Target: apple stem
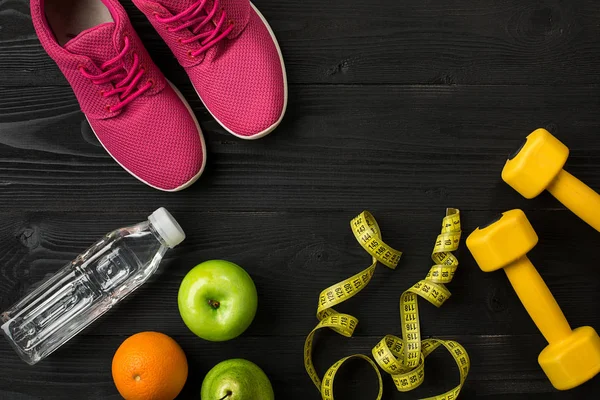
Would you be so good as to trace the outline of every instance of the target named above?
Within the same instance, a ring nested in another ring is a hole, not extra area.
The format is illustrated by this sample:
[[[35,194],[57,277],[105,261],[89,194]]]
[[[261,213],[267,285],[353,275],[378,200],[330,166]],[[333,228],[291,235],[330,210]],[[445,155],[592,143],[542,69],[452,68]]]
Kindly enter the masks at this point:
[[[210,299],[209,301],[208,299],[208,304],[214,309],[218,309],[220,305],[220,302]]]

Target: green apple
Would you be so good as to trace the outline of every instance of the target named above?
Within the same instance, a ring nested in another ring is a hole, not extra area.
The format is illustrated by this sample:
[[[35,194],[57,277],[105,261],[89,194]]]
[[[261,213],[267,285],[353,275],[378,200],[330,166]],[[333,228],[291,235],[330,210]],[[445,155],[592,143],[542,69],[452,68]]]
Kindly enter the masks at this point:
[[[257,292],[253,281],[246,271],[234,263],[222,260],[210,260],[198,265],[188,272],[181,284],[178,295],[178,305],[181,316],[184,322],[191,331],[201,338],[212,341],[225,341],[237,337],[247,329],[255,317],[257,306]]]
[[[274,394],[272,386],[266,374],[255,364],[247,360],[241,359],[229,359],[218,364],[210,370],[204,379],[201,389],[201,400],[274,400]]]

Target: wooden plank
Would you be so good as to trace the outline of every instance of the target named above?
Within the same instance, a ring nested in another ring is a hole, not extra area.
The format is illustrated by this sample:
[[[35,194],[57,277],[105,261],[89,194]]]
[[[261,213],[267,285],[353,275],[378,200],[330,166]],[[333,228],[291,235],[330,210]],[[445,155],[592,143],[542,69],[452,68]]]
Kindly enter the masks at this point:
[[[600,50],[600,27],[597,23],[600,12],[600,2],[589,0],[523,2],[519,0],[481,0],[473,3],[460,0],[423,0],[393,1],[330,0],[325,4],[317,0],[255,0],[256,4],[269,20],[281,44],[288,68],[290,81],[294,83],[332,83],[473,84],[535,84],[600,83],[600,76],[597,72],[597,55]],[[9,86],[67,84],[57,68],[39,45],[31,24],[27,0],[7,0],[0,7],[0,24],[3,28],[0,38],[0,85]],[[145,18],[131,2],[124,2],[133,23],[159,67],[176,83],[188,82],[172,55]]]
[[[354,214],[343,212],[319,213],[244,213],[188,212],[172,209],[173,214],[181,221],[188,237],[182,245],[169,253],[158,275],[107,317],[82,334],[91,336],[115,334],[124,335],[132,330],[158,330],[180,335],[191,335],[179,316],[176,298],[181,280],[192,267],[204,260],[226,258],[246,268],[257,284],[260,305],[256,320],[247,333],[251,336],[304,336],[316,325],[316,306],[319,293],[331,285],[359,272],[370,264],[370,259],[354,238],[348,225]],[[0,312],[22,297],[36,283],[68,262],[109,231],[144,219],[152,210],[148,208],[130,213],[2,213],[0,231]],[[598,289],[597,266],[593,263],[598,235],[569,212],[542,211],[528,213],[542,241],[532,252],[531,256],[573,326],[590,325],[600,329],[600,293]],[[357,316],[360,321],[356,336],[399,332],[398,300],[402,292],[425,276],[431,264],[430,255],[445,209],[403,213],[389,213],[373,210],[381,225],[385,242],[405,252],[400,265],[394,272],[380,265],[371,283],[365,291],[337,309]],[[454,295],[440,310],[422,301],[421,314],[424,335],[480,334],[484,335],[533,334],[538,332],[517,298],[502,272],[484,274],[479,269],[464,246],[459,253],[461,265],[455,279],[448,287]],[[463,218],[465,236],[491,216],[490,212],[465,211]]]
[[[22,362],[4,341],[0,341],[0,358],[4,366],[11,374],[0,374],[0,398],[35,399],[62,399],[71,396],[89,399],[116,399],[120,398],[113,384],[110,369],[112,355],[126,336],[105,336],[93,338],[77,338],[53,355],[33,368]],[[472,361],[472,369],[461,397],[465,399],[507,397],[519,399],[580,399],[600,389],[600,379],[595,379],[576,389],[560,393],[554,390],[537,364],[537,352],[544,344],[539,335],[510,336],[478,336],[460,335],[450,337],[465,346]],[[255,361],[264,369],[273,384],[277,398],[318,400],[320,396],[305,372],[300,358],[303,342],[303,337],[283,337],[276,340],[265,337],[243,337],[230,342],[211,343],[189,336],[174,336],[186,353],[190,367],[187,384],[179,398],[198,398],[203,377],[213,365],[225,359],[239,357]],[[321,375],[329,365],[345,355],[360,353],[367,354],[380,337],[375,336],[346,339],[332,333],[322,333],[316,342],[315,364]],[[451,358],[440,349],[426,361],[426,377],[424,385],[407,396],[414,398],[437,394],[456,385],[458,374]],[[358,393],[370,400],[376,393],[376,382],[374,374],[365,363],[356,361],[344,368],[336,379],[336,398],[351,398]],[[389,376],[384,374],[385,399],[405,399],[407,394],[397,393]]]
[[[594,189],[600,189],[600,174],[595,173],[600,160],[598,109],[600,94],[597,86],[516,86],[317,86],[292,86],[289,111],[280,128],[262,141],[241,141],[228,134],[202,111],[189,86],[184,87],[184,93],[198,111],[208,144],[208,162],[205,174],[194,186],[176,195],[162,193],[140,183],[119,167],[96,142],[69,89],[56,87],[4,89],[0,102],[0,210],[8,211],[17,206],[22,210],[137,210],[140,202],[187,210],[212,209],[217,205],[219,210],[347,210],[366,207],[390,210],[437,209],[451,205],[470,210],[504,209],[508,206],[529,209],[561,209],[560,204],[546,194],[533,201],[525,200],[500,180],[500,173],[506,158],[532,129],[545,125],[572,149],[567,168]]]

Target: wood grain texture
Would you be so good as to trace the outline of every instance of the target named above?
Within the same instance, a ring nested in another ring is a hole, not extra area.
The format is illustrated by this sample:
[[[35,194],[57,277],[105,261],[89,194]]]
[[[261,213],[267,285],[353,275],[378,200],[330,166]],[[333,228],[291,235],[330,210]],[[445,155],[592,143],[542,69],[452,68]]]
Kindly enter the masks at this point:
[[[8,374],[0,375],[0,399],[64,399],[67,392],[83,399],[120,399],[110,376],[111,358],[124,336],[96,336],[94,340],[78,337],[61,348],[58,354],[33,369],[22,362],[5,342],[0,342],[0,358]],[[543,339],[538,335],[501,336],[455,335],[451,337],[468,348],[472,361],[473,370],[461,398],[572,399],[592,398],[585,395],[600,391],[600,380],[591,381],[572,391],[559,393],[552,390],[536,361],[538,351],[543,345]],[[214,364],[224,359],[239,357],[261,361],[261,366],[269,376],[274,387],[276,398],[316,400],[320,397],[314,386],[306,378],[301,358],[303,337],[287,337],[277,340],[277,347],[273,346],[273,338],[245,336],[230,342],[220,343],[203,342],[194,337],[174,335],[174,339],[181,345],[187,355],[191,375],[180,397],[184,399],[198,399],[202,378]],[[368,353],[381,336],[356,337],[350,340],[326,331],[317,340],[315,344],[319,350],[315,362],[316,368],[322,373],[334,362],[345,355],[357,353]],[[377,392],[375,375],[367,364],[356,361],[344,368],[337,379],[336,397],[348,399],[372,399]],[[440,349],[426,360],[425,384],[408,395],[412,398],[421,398],[453,387],[458,379],[452,359]],[[402,399],[408,396],[396,391],[390,377],[384,379],[384,394],[386,399]]]
[[[304,336],[314,327],[317,298],[322,289],[367,267],[369,258],[352,236],[348,220],[364,209],[372,211],[380,223],[386,243],[406,252],[396,272],[380,265],[368,289],[338,309],[358,316],[360,323],[352,340],[326,331],[317,335],[315,363],[321,374],[337,359],[355,352],[367,353],[384,334],[399,333],[399,294],[425,275],[431,264],[429,256],[446,206],[461,208],[465,235],[501,210],[524,208],[542,240],[530,255],[573,326],[590,325],[600,330],[600,277],[596,263],[598,234],[547,194],[526,201],[501,181],[500,172],[507,156],[532,129],[545,126],[572,149],[566,169],[600,192],[600,3],[593,0],[370,0],[254,0],[273,26],[283,50],[290,82],[288,115],[275,133],[259,141],[243,142],[226,133],[205,111],[182,71],[143,15],[128,1],[122,1],[157,64],[182,91],[201,122],[209,152],[206,173],[194,186],[176,194],[163,193],[145,186],[123,171],[102,149],[81,113],[69,86],[39,44],[31,25],[27,0],[0,0],[0,311],[11,305],[48,274],[54,272],[109,230],[143,220],[155,207],[166,206],[182,223],[188,239],[168,254],[157,276],[117,308],[34,368],[21,362],[5,340],[0,340],[0,400],[65,399],[119,399],[109,372],[113,352],[128,335],[149,329],[172,335],[183,347],[190,363],[190,377],[180,399],[198,399],[203,376],[216,362],[233,357],[246,357],[263,367],[273,382],[278,399],[303,400],[320,398],[302,366]],[[440,310],[424,302],[420,308],[423,336],[456,339],[468,349],[473,365],[461,399],[593,399],[600,390],[600,377],[566,393],[554,390],[537,364],[537,355],[546,344],[515,295],[503,273],[482,274],[464,245],[458,253],[461,265],[449,288],[454,295]],[[245,267],[257,283],[260,307],[255,321],[243,337],[217,345],[197,339],[181,322],[175,301],[179,284],[188,270],[203,260],[225,257]],[[440,350],[427,363],[425,384],[415,393],[399,394],[386,376],[384,400],[425,397],[453,387],[459,378],[451,359]],[[345,366],[336,383],[336,398],[366,400],[376,397],[374,374],[364,362]]]
[[[256,4],[269,20],[281,43],[288,67],[290,82],[297,83],[503,84],[535,84],[600,83],[597,54],[600,49],[600,3],[594,0],[561,1],[557,0],[524,1],[520,0],[437,0],[424,2],[420,0],[397,1],[383,0],[331,0],[326,3],[318,0],[255,0]],[[4,0],[0,5],[0,71],[0,85],[43,85],[49,82],[65,85],[64,78],[39,46],[31,25],[27,0]],[[135,28],[142,37],[155,61],[175,83],[188,82],[169,51],[145,18],[130,1],[123,1]]]
[[[229,357],[240,356],[262,361],[280,393],[290,386],[295,389],[290,398],[318,398],[303,371],[300,355],[305,335],[315,324],[315,303],[320,290],[364,268],[370,259],[351,235],[348,222],[352,215],[344,212],[316,213],[179,212],[172,210],[183,225],[189,238],[168,256],[156,279],[142,287],[136,294],[35,369],[37,379],[53,383],[43,398],[60,398],[75,381],[85,388],[86,398],[109,398],[115,392],[107,369],[113,352],[123,338],[138,331],[155,330],[172,335],[184,346],[195,376],[201,377],[215,362]],[[545,345],[502,273],[483,274],[463,247],[459,252],[461,265],[455,279],[449,286],[454,295],[441,310],[422,303],[421,318],[425,338],[441,336],[458,340],[467,348],[473,360],[473,373],[469,379],[465,396],[552,392],[537,365],[537,354]],[[346,339],[327,332],[320,334],[316,355],[317,365],[322,372],[335,360],[354,351],[366,352],[383,334],[398,333],[398,299],[403,290],[423,277],[431,264],[429,256],[444,210],[415,212],[405,215],[376,213],[387,243],[406,251],[400,266],[395,272],[380,266],[369,288],[339,309],[359,317],[360,323],[354,339]],[[94,213],[2,213],[0,235],[0,307],[4,309],[29,290],[32,284],[58,269],[103,233],[118,225],[143,219],[145,211],[122,213],[104,213],[100,221]],[[176,294],[184,274],[200,260],[224,257],[245,267],[255,280],[259,293],[259,311],[254,323],[243,337],[232,342],[217,345],[195,338],[182,323],[177,311]],[[598,280],[589,278],[592,265],[572,262],[573,252],[582,260],[593,259],[595,236],[568,212],[538,211],[528,214],[543,240],[531,255],[573,326],[587,325],[600,326]],[[12,371],[8,376],[20,377],[10,388],[20,393],[39,393],[31,384],[30,370],[2,341],[0,348],[2,366]],[[421,395],[430,394],[450,387],[456,376],[450,359],[433,370]],[[348,367],[340,382],[347,392],[375,390],[356,375],[369,372],[367,368]],[[466,230],[487,221],[490,211],[466,212],[463,221]],[[198,389],[199,382],[191,380],[184,399]],[[387,381],[387,398],[400,398],[391,388]],[[587,389],[599,388],[596,380]],[[586,392],[584,387],[571,395]],[[277,366],[277,358],[285,365]]]
[[[219,203],[219,210],[353,210],[367,206],[397,211],[411,209],[439,209],[451,204],[466,210],[504,209],[507,205],[529,209],[560,209],[559,203],[545,195],[528,202],[500,181],[500,172],[507,157],[531,130],[543,125],[556,133],[573,151],[566,167],[594,189],[600,189],[600,175],[595,172],[600,160],[598,143],[600,92],[596,86],[548,87],[544,86],[320,86],[293,85],[291,89],[289,111],[277,134],[253,143],[235,140],[206,115],[192,89],[186,86],[184,92],[201,119],[209,150],[207,171],[196,186],[174,196],[156,191],[139,183],[118,166],[96,142],[69,88],[49,87],[5,90],[0,107],[0,210],[12,210],[17,199],[20,208],[30,210],[60,210],[137,209],[140,201],[188,210],[210,209]]]

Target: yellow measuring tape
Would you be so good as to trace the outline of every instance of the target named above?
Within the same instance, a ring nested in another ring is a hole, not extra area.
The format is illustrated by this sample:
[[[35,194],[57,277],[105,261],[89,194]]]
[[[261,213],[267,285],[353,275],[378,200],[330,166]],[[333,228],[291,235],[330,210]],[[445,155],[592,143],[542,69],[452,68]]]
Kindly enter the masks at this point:
[[[452,400],[458,396],[466,378],[470,367],[470,362],[467,352],[459,343],[451,340],[429,339],[421,341],[417,294],[437,307],[441,306],[451,295],[445,285],[451,281],[458,266],[458,259],[451,253],[457,249],[460,241],[461,231],[459,210],[450,208],[443,219],[441,233],[437,238],[432,254],[432,259],[435,264],[429,271],[425,279],[418,282],[400,296],[400,316],[402,327],[402,338],[391,335],[386,336],[371,350],[375,362],[365,355],[357,354],[343,358],[329,368],[322,380],[316,372],[312,360],[314,334],[321,328],[328,328],[346,337],[352,337],[359,320],[351,315],[337,312],[332,307],[349,299],[366,287],[373,275],[378,261],[392,269],[396,268],[402,254],[384,243],[377,222],[369,212],[365,211],[351,221],[351,227],[356,238],[361,245],[372,257],[372,264],[368,268],[349,278],[329,287],[320,293],[317,314],[319,322],[306,338],[304,349],[304,361],[306,370],[313,382],[321,393],[324,400],[333,400],[333,386],[335,375],[344,362],[357,357],[366,361],[375,369],[379,383],[378,400],[382,398],[382,378],[377,365],[391,375],[398,390],[404,392],[417,388],[424,381],[424,359],[440,346],[445,347],[455,360],[460,372],[460,381],[458,386],[442,394],[428,398],[438,400]]]

